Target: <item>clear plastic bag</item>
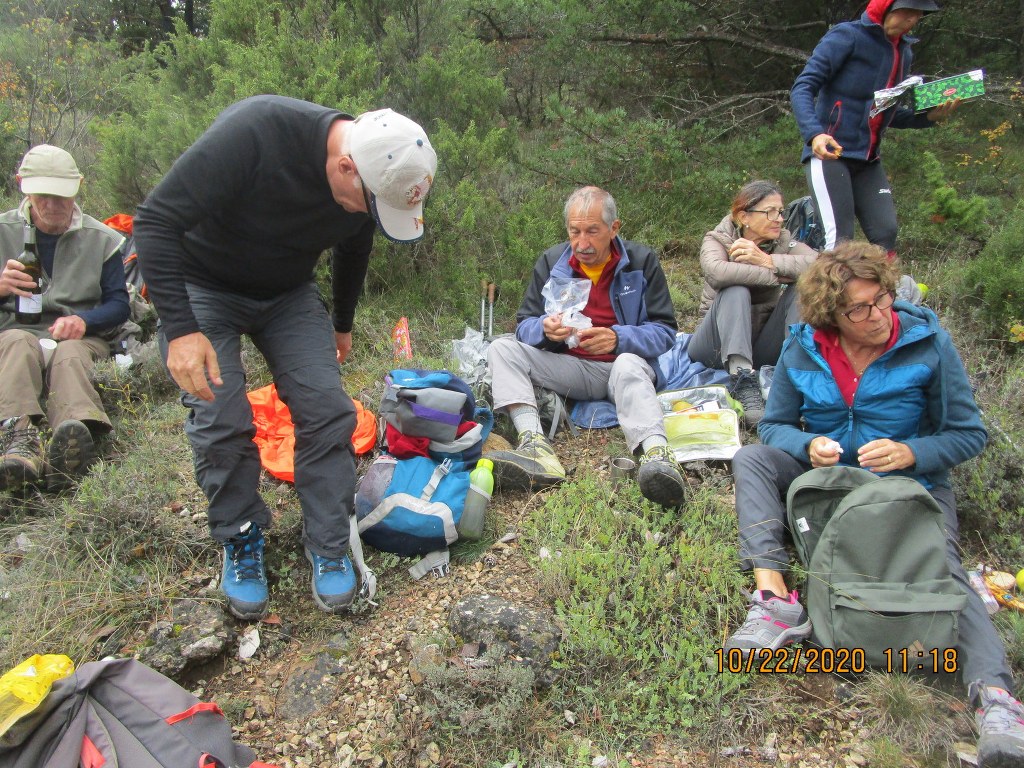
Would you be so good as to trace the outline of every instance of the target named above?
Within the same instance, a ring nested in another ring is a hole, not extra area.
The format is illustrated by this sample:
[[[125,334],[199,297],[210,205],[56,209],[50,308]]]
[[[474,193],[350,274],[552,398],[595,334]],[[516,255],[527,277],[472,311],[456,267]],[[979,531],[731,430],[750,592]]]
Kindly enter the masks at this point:
[[[7,672],[0,679],[0,735],[4,734],[17,721],[37,708],[49,692],[53,682],[74,673],[74,664],[69,657],[62,655],[41,655],[37,654],[30,657]]]
[[[663,412],[665,431],[668,443],[677,461],[682,462],[700,460],[730,460],[741,445],[738,415],[726,388],[720,385],[703,386],[662,392],[657,395]]]
[[[550,316],[561,315],[561,326],[578,330],[592,327],[592,320],[581,312],[588,303],[592,282],[588,279],[551,277],[542,289],[542,295],[545,300],[545,313]],[[575,331],[565,342],[572,349],[579,344]]]
[[[486,383],[488,370],[486,353],[489,346],[488,342],[482,333],[466,326],[463,340],[452,340],[452,349],[453,359],[456,365],[458,374],[479,394],[478,388]]]

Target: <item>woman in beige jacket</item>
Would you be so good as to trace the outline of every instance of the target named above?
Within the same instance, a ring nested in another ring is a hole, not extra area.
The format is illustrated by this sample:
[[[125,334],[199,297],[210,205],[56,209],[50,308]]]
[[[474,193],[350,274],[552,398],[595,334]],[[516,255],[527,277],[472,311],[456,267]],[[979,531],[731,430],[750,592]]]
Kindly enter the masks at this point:
[[[702,320],[689,344],[689,358],[709,367],[728,370],[731,376],[731,393],[744,407],[744,421],[749,428],[754,428],[764,413],[764,404],[755,372],[761,365],[774,365],[780,353],[787,326],[799,320],[794,291],[787,288],[817,256],[817,252],[793,238],[783,226],[784,206],[781,190],[773,182],[757,180],[744,185],[733,200],[731,211],[716,228],[705,235],[701,248],[700,261],[704,279],[701,307]]]

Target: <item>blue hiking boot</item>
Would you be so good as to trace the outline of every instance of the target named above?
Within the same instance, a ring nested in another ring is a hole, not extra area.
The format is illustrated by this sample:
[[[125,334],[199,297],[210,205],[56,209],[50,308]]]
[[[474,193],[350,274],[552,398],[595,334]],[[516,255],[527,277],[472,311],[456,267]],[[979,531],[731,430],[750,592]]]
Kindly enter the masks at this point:
[[[246,620],[261,619],[266,612],[268,603],[268,588],[264,560],[264,538],[259,527],[249,522],[243,526],[239,535],[224,543],[224,560],[221,581],[221,588],[227,598],[230,612],[238,618]]]
[[[351,606],[355,595],[357,584],[356,576],[351,562],[347,554],[339,558],[331,558],[318,555],[306,548],[305,553],[312,567],[312,592],[314,600],[321,609],[330,613],[337,613]]]

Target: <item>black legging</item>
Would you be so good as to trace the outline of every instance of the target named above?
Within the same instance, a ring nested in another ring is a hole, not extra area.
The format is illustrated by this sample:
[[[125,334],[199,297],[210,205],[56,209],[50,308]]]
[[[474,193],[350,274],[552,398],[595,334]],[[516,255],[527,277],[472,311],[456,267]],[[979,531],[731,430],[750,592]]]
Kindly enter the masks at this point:
[[[825,231],[826,249],[833,249],[838,241],[854,239],[854,217],[859,221],[868,241],[894,253],[897,234],[896,210],[889,181],[880,160],[869,162],[851,159],[823,160],[813,157],[805,163],[805,174]]]

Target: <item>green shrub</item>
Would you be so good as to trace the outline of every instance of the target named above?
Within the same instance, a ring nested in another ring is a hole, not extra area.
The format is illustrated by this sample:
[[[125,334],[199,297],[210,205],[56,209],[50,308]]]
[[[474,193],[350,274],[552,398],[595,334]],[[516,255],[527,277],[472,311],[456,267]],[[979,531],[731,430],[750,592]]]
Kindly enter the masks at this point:
[[[1020,256],[1020,245],[1024,240],[1024,203],[1020,203],[1007,217],[1001,228],[991,237],[977,258],[963,269],[962,273],[953,272],[951,276],[959,284],[958,292],[967,306],[972,306],[977,317],[997,339],[1007,340],[1009,329],[1014,323],[1024,317],[1024,261]]]
[[[975,195],[963,199],[953,185],[948,182],[941,163],[933,152],[925,151],[921,165],[926,185],[930,190],[930,195],[919,205],[919,212],[936,224],[960,230],[969,234],[981,236],[987,229],[988,203],[985,198]]]
[[[214,552],[203,523],[193,522],[190,516],[171,512],[170,502],[177,500],[179,475],[190,472],[190,457],[180,429],[180,406],[170,402],[123,425],[113,459],[96,466],[71,495],[43,497],[34,518],[6,521],[0,532],[0,540],[7,541],[19,533],[26,535],[25,545],[15,560],[5,559],[3,579],[5,595],[0,604],[0,668],[8,669],[30,652],[67,654],[78,663],[121,650],[135,630],[164,611],[168,600],[190,592],[189,577]]]
[[[742,683],[744,677],[719,673],[713,659],[732,622],[739,616],[740,584],[735,543],[737,535],[734,512],[706,484],[683,510],[667,510],[643,501],[634,485],[612,496],[605,481],[592,475],[554,491],[528,523],[527,547],[537,554],[542,588],[553,602],[564,632],[558,665],[564,670],[560,691],[565,710],[600,712],[602,720],[626,740],[662,730],[692,726],[720,715],[730,693]]]

